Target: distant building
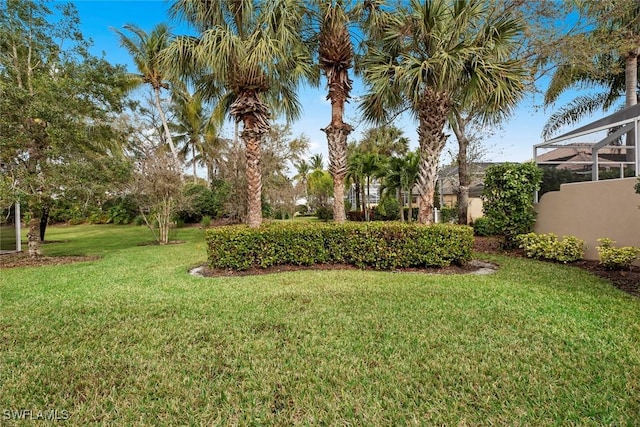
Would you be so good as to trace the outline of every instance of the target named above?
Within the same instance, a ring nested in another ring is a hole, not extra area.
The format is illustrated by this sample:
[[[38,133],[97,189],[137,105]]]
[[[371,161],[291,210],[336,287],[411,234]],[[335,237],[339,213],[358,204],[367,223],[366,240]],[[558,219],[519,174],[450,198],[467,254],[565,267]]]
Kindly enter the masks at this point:
[[[501,163],[489,162],[478,162],[470,165],[471,183],[469,190],[468,220],[471,222],[478,218],[483,216],[481,196],[484,188],[484,177],[487,168]],[[438,183],[440,202],[440,206],[455,207],[458,202],[459,183],[458,176],[458,165],[454,165],[443,168],[438,175]]]

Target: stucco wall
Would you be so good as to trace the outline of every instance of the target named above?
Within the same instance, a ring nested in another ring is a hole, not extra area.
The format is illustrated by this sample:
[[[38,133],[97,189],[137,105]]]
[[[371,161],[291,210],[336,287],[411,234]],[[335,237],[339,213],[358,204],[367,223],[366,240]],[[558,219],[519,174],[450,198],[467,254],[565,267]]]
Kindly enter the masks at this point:
[[[585,253],[585,259],[599,259],[595,248],[598,244],[597,239],[605,237],[616,241],[616,246],[640,246],[640,196],[634,192],[635,178],[627,178],[601,181],[563,184],[560,191],[545,193],[536,207],[538,214],[535,230],[536,233],[548,233],[552,232],[559,236],[570,235],[583,239],[588,247]]]

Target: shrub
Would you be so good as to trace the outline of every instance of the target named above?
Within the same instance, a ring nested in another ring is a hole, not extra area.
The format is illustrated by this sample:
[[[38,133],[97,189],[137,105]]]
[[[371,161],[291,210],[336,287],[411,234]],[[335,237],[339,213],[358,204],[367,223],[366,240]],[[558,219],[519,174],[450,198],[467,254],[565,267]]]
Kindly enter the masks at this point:
[[[480,217],[475,220],[472,225],[474,232],[475,236],[493,236],[499,233],[495,230],[492,226],[491,222],[485,217]]]
[[[385,221],[398,220],[400,213],[400,208],[398,200],[394,198],[390,197],[384,197],[381,201],[379,205],[373,208],[375,218],[381,220]]]
[[[457,204],[451,207],[447,206],[441,207],[440,212],[440,221],[443,223],[453,223],[457,222],[458,216],[458,209]]]
[[[515,236],[530,232],[535,221],[535,212],[533,206],[533,199],[534,193],[539,187],[542,175],[542,171],[534,164],[530,162],[525,164],[507,163],[492,166],[486,169],[483,193],[482,197],[484,201],[483,208],[484,213],[490,222],[492,227],[504,236],[503,246],[507,248],[516,247]]]
[[[184,203],[177,215],[184,223],[199,223],[205,215],[211,218],[219,218],[223,212],[223,206],[227,199],[229,191],[228,186],[224,181],[214,181],[211,185],[211,189],[199,184],[186,184],[183,191],[184,197]]]
[[[428,226],[417,224],[371,222],[365,223],[327,224],[271,223],[256,229],[240,226],[207,229],[208,260],[211,267],[238,270],[259,267],[265,268],[275,265],[311,265],[319,263],[345,263],[361,267],[371,267],[384,270],[408,267],[443,267],[452,264],[463,264],[471,259],[473,236],[471,227],[439,224]]]
[[[115,197],[106,201],[102,207],[103,212],[106,212],[108,223],[119,224],[131,224],[139,212],[139,207],[133,195],[126,195],[125,196]]]
[[[628,269],[631,265],[640,255],[640,248],[631,246],[627,247],[616,248],[612,246],[616,241],[606,238],[602,238],[597,240],[601,245],[596,247],[599,254],[600,262],[606,269],[617,270]]]
[[[316,214],[319,220],[324,221],[328,221],[332,219],[333,219],[333,212],[331,207],[326,206],[322,206],[317,209]]]
[[[203,216],[201,221],[200,223],[203,228],[206,228],[210,226],[212,220],[210,216],[206,215],[204,216]]]
[[[563,236],[562,240],[558,240],[557,236],[554,233],[542,234],[529,233],[516,236],[515,240],[524,251],[527,257],[532,258],[555,261],[565,263],[578,261],[582,259],[584,255],[584,241],[573,236]]]

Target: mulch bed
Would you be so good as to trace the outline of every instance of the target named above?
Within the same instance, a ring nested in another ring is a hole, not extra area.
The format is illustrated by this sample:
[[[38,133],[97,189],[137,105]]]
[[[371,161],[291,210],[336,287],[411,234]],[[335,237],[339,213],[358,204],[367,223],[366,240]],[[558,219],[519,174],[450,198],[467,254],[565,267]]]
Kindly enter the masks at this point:
[[[572,265],[588,271],[595,275],[607,280],[620,290],[635,296],[640,297],[640,266],[631,266],[629,270],[621,271],[608,270],[603,267],[596,260],[582,260],[571,264]],[[521,251],[505,252],[501,250],[499,240],[494,237],[475,237],[474,251],[489,253],[503,253],[512,256],[524,256]]]
[[[23,252],[24,253],[12,253],[0,255],[0,269],[23,267],[35,267],[67,264],[80,262],[93,261],[100,259],[100,256],[64,256],[56,257],[42,256],[34,258],[29,257],[28,254]]]

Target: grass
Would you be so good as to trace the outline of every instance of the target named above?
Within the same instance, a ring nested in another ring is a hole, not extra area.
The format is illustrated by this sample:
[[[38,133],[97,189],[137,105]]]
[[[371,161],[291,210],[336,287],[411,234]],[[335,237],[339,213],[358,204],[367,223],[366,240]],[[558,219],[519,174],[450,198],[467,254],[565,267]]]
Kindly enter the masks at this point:
[[[143,227],[80,226],[50,228],[48,239],[63,241],[45,245],[46,255],[102,255],[98,261],[70,265],[3,270],[0,281],[0,425],[18,424],[9,410],[66,411],[70,425],[100,424],[125,425],[380,425],[640,425],[640,302],[577,268],[501,256],[486,256],[502,266],[493,276],[445,276],[362,271],[307,271],[252,277],[204,279],[187,275],[188,268],[205,261],[205,244],[200,229],[182,229],[176,237],[188,243],[166,246],[137,246],[151,239]]]

